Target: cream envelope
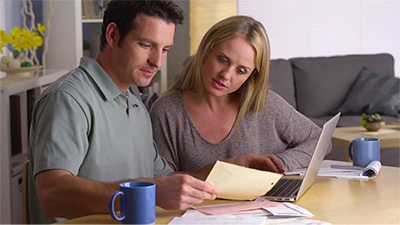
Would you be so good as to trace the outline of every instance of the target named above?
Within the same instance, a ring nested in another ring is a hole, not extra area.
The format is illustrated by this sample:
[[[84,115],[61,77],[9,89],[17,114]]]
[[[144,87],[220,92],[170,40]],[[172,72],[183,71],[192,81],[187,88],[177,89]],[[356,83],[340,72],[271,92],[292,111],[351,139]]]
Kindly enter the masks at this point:
[[[275,184],[283,175],[275,173],[257,170],[219,161],[218,160],[205,181],[217,187],[220,193],[217,197],[226,199],[241,200],[252,200],[259,196],[263,195],[271,189]]]

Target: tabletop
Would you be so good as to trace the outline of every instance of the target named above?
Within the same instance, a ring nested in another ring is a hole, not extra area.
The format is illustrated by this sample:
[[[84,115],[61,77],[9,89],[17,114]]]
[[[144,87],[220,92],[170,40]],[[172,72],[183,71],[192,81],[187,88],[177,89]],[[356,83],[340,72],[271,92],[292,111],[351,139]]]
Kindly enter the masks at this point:
[[[345,161],[351,161],[347,153],[348,146],[354,138],[363,137],[371,137],[380,139],[380,148],[395,148],[400,147],[400,132],[399,125],[386,125],[378,131],[372,132],[366,131],[366,129],[361,126],[355,127],[344,127],[336,128],[332,137],[332,142],[333,146],[341,147],[345,152]]]
[[[310,188],[298,201],[294,203],[308,210],[316,216],[311,219],[320,220],[334,224],[376,224],[400,223],[400,168],[383,166],[378,176],[374,179],[367,180],[355,179],[344,179],[321,177],[317,177],[316,181]],[[59,223],[62,224],[112,224],[121,222],[114,220],[107,214],[96,214],[73,219]],[[182,215],[186,210],[166,210],[156,207],[156,224],[166,224],[174,218]],[[219,200],[205,201],[202,205],[218,204],[238,202],[239,201]],[[322,167],[327,167],[332,164],[351,165],[347,162],[326,160],[322,163]]]

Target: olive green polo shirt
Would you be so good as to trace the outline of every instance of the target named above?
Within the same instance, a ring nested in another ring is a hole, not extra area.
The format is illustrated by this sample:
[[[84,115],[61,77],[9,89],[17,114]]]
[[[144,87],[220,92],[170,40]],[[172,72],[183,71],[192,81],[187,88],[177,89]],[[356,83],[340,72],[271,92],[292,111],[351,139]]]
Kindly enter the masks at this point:
[[[143,103],[129,92],[125,93],[120,90],[108,75],[94,59],[82,57],[80,66],[62,77],[52,84],[38,99],[33,111],[30,135],[30,155],[32,175],[30,185],[30,196],[29,203],[32,223],[50,223],[55,221],[43,217],[32,178],[39,172],[52,169],[61,169],[66,170],[77,176],[96,181],[107,182],[115,182],[126,179],[149,178],[157,178],[169,175],[173,171],[160,156],[153,141],[150,117]]]

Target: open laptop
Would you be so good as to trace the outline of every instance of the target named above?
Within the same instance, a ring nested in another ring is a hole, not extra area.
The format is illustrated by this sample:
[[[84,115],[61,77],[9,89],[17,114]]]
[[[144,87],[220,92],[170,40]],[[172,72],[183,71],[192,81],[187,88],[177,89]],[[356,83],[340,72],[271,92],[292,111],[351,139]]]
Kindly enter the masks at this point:
[[[319,138],[312,157],[309,165],[307,169],[303,178],[282,178],[262,197],[270,200],[281,201],[288,201],[293,202],[298,200],[308,189],[314,182],[321,164],[330,145],[331,139],[336,126],[340,116],[340,112],[324,124],[321,134]]]

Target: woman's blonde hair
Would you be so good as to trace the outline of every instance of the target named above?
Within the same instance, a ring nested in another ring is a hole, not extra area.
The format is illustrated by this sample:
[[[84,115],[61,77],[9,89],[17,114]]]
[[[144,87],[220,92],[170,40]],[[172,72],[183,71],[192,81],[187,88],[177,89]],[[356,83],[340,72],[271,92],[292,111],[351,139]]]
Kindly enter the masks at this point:
[[[203,38],[199,46],[197,53],[193,56],[185,67],[177,81],[170,90],[190,90],[197,93],[200,89],[200,85],[204,85],[202,78],[201,69],[203,64],[212,48],[219,43],[240,37],[244,37],[252,46],[256,52],[256,62],[255,69],[246,81],[236,92],[240,100],[240,106],[237,121],[241,121],[245,113],[249,111],[259,112],[263,110],[269,87],[268,82],[270,62],[270,50],[268,37],[264,27],[259,21],[247,16],[234,16],[225,19],[217,23],[212,27],[208,31]]]

